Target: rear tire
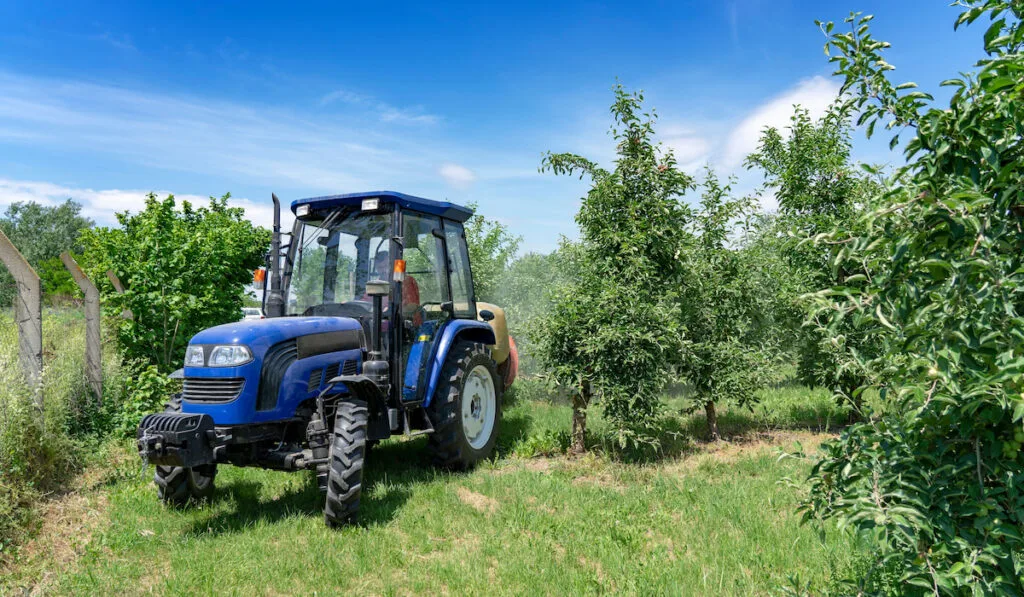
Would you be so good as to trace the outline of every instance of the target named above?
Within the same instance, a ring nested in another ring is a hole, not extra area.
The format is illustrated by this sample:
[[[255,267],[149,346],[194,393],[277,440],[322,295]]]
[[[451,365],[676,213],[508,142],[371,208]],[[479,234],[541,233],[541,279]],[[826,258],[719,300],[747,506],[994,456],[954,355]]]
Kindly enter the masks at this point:
[[[334,423],[334,431],[330,448],[326,498],[324,509],[325,521],[329,527],[334,527],[354,523],[357,518],[361,495],[361,485],[367,445],[368,408],[366,402],[359,400],[345,400],[338,405]]]
[[[191,499],[198,500],[208,498],[214,492],[214,482],[217,471],[217,464],[209,464],[196,467],[155,466],[154,482],[157,488],[158,498],[166,504],[177,507],[185,506]],[[165,406],[164,412],[180,412],[182,400],[180,394],[175,394]]]
[[[428,448],[433,462],[436,466],[456,470],[464,470],[491,456],[497,439],[501,418],[501,379],[496,370],[496,366],[486,347],[480,343],[460,341],[451,348],[441,373],[441,380],[428,411],[435,430],[428,437]]]

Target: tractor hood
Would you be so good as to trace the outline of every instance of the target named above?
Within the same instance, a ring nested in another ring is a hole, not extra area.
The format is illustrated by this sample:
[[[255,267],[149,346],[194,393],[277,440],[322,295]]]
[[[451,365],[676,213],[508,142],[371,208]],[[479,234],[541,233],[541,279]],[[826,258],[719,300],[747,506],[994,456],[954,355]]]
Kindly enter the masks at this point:
[[[197,333],[189,343],[193,345],[247,345],[253,352],[254,356],[258,358],[274,345],[286,341],[301,338],[300,344],[328,344],[336,346],[341,350],[365,347],[363,328],[357,320],[351,318],[333,317],[283,317],[267,319],[243,321],[212,327]]]

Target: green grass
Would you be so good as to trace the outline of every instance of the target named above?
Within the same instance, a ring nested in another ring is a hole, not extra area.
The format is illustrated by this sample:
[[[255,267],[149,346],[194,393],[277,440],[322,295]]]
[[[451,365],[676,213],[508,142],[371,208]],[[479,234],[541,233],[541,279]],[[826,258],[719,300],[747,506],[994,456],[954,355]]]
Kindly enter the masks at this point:
[[[519,457],[531,451],[530,438],[564,432],[570,419],[568,406],[532,401],[520,402],[506,412],[498,459],[466,474],[441,473],[425,465],[423,440],[386,442],[370,455],[359,525],[333,532],[324,526],[320,510],[323,502],[310,476],[221,466],[217,492],[209,502],[187,510],[166,509],[157,502],[149,471],[143,479],[130,457],[90,475],[89,487],[81,492],[95,516],[76,536],[90,538],[70,557],[53,547],[68,538],[61,524],[47,526],[3,580],[9,590],[38,584],[54,594],[342,594],[600,594],[764,594],[778,591],[792,574],[822,587],[835,570],[847,569],[858,550],[852,539],[831,531],[822,538],[813,527],[801,526],[794,510],[799,493],[783,480],[803,478],[809,465],[797,459],[778,460],[778,449],[763,440],[790,446],[795,439],[818,441],[823,436],[809,431],[764,434],[765,425],[811,428],[830,416],[805,404],[817,402],[805,389],[773,393],[776,413],[767,417],[726,411],[741,436],[726,444],[695,444],[652,465],[626,464],[594,456],[579,459]],[[701,417],[679,417],[679,428],[699,431]]]

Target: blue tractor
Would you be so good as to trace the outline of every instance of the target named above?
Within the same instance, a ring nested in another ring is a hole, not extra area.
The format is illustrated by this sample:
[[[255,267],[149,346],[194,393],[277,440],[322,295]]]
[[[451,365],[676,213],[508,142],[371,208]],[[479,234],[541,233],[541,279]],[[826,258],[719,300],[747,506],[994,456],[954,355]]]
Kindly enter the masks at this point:
[[[274,196],[274,226],[263,305],[268,318],[220,325],[198,333],[189,342],[182,371],[183,391],[172,398],[164,412],[144,416],[137,433],[140,457],[156,465],[155,482],[160,500],[177,506],[211,494],[218,465],[255,466],[289,471],[312,470],[325,497],[324,516],[331,527],[354,521],[358,513],[364,464],[370,446],[394,435],[429,434],[427,448],[435,465],[464,470],[492,454],[501,420],[501,396],[515,375],[516,357],[500,308],[476,303],[463,224],[473,214],[468,208],[390,191],[320,197],[295,201],[291,206],[296,218],[289,240],[282,244],[279,200]]]

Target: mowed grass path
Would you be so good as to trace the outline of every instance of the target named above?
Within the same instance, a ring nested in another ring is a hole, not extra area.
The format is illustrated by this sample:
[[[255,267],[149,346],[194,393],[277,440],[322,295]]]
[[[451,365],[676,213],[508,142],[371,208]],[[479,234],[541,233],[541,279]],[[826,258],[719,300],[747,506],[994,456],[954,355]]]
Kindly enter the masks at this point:
[[[323,526],[320,495],[311,476],[222,466],[217,479],[218,490],[212,501],[184,511],[161,507],[149,478],[137,476],[138,466],[127,457],[117,480],[97,480],[64,501],[63,520],[47,523],[3,581],[10,593],[27,586],[52,594],[450,594],[763,594],[777,591],[792,574],[821,586],[834,568],[843,568],[857,550],[851,539],[831,532],[822,539],[814,528],[800,525],[794,508],[799,495],[783,479],[802,479],[810,464],[797,459],[779,459],[778,446],[792,448],[796,439],[811,447],[827,435],[807,430],[747,434],[744,441],[694,446],[654,465],[623,464],[596,457],[524,459],[509,455],[515,444],[541,427],[568,424],[568,409],[529,401],[508,410],[502,438],[503,456],[467,474],[440,473],[425,464],[423,440],[384,443],[371,452],[359,526],[333,531]]]

